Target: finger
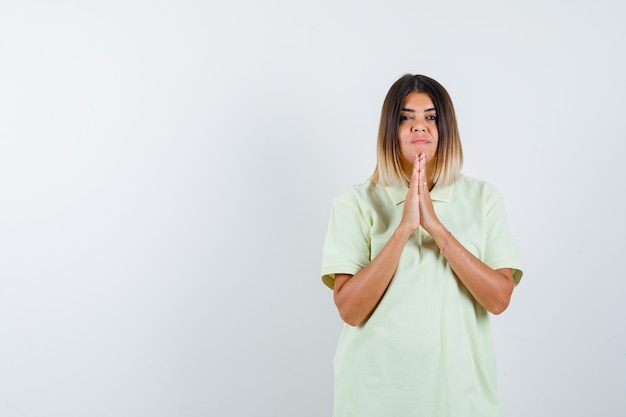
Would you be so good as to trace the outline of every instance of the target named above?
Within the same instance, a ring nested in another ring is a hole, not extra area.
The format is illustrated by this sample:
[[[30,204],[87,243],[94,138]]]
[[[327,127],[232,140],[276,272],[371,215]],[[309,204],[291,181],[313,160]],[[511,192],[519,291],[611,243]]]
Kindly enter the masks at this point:
[[[426,176],[425,167],[426,154],[422,153],[420,156],[418,163],[419,163],[419,180],[420,186],[422,186],[427,189],[428,185]]]
[[[410,187],[414,187],[416,189],[420,188],[419,187],[419,157],[416,153],[414,160],[413,170],[412,173]]]

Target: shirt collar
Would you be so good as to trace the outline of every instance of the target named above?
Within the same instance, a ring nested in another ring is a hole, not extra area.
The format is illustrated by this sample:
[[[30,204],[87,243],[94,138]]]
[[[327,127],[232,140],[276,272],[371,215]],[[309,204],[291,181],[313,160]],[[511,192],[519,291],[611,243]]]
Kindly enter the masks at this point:
[[[446,186],[442,186],[436,183],[434,187],[430,192],[430,194],[432,201],[449,202],[454,188],[454,184]],[[408,187],[403,184],[399,184],[386,187],[385,188],[392,201],[397,205],[404,202],[408,191]]]

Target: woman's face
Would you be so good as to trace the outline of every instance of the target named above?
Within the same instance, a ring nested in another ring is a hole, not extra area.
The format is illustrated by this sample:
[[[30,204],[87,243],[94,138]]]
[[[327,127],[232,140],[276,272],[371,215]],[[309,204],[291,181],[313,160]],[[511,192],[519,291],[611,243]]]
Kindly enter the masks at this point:
[[[400,115],[400,123],[398,129],[398,134],[401,157],[404,171],[410,176],[416,154],[426,153],[427,172],[429,163],[433,160],[436,154],[438,142],[437,116],[435,107],[430,97],[424,93],[413,92],[408,94],[403,103]]]

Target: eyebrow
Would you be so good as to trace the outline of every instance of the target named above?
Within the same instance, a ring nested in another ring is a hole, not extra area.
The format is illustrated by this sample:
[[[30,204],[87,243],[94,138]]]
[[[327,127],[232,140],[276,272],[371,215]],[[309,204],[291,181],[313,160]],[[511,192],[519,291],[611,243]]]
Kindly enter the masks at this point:
[[[415,113],[415,110],[407,108],[401,108],[401,111],[410,112]],[[424,113],[434,111],[436,111],[436,108],[432,107],[434,108],[428,108],[424,110]]]

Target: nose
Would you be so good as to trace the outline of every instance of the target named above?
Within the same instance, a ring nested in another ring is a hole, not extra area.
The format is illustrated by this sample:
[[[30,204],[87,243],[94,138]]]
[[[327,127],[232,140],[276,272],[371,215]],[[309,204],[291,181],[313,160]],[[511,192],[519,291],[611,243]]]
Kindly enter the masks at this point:
[[[412,128],[413,132],[423,132],[427,130],[427,123],[425,119],[422,115],[418,114],[417,114],[413,120],[412,123]]]

